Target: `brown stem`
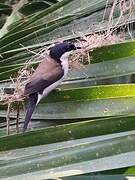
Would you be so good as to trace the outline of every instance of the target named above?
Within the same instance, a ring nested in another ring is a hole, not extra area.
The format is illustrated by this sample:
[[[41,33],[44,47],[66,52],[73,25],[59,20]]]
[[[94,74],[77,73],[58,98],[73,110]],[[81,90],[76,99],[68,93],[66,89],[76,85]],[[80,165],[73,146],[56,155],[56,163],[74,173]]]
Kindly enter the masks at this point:
[[[19,122],[20,110],[20,104],[21,103],[17,102],[17,111],[16,124],[16,128],[17,134],[19,131]]]
[[[11,134],[10,133],[10,107],[11,103],[9,101],[8,106],[6,118],[7,128],[7,135]]]

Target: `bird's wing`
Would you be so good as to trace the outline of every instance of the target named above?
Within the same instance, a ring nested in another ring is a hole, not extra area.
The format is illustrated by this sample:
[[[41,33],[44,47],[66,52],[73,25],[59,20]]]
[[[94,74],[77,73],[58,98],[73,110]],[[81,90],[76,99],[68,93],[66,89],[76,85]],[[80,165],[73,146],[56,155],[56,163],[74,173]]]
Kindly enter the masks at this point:
[[[59,80],[63,77],[64,73],[63,69],[60,67],[56,67],[52,69],[49,73],[49,74],[45,72],[46,73],[35,73],[35,76],[32,77],[30,81],[26,84],[24,94],[25,95],[34,94],[32,93],[38,92],[42,93],[43,90],[47,87]]]

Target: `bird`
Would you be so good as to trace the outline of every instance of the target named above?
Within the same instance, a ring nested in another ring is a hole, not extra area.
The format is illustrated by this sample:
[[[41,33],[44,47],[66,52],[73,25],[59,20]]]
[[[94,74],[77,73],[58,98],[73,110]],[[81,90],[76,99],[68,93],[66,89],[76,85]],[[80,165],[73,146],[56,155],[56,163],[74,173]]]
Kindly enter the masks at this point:
[[[31,120],[32,115],[37,105],[43,97],[45,97],[59,85],[67,75],[69,69],[69,65],[68,61],[70,54],[74,51],[78,49],[81,49],[81,47],[76,47],[75,44],[67,42],[56,43],[53,47],[52,46],[49,50],[49,54],[38,66],[34,72],[31,76],[29,80],[25,86],[24,91],[24,96],[27,96],[28,98],[28,106],[27,108],[22,131],[24,133],[27,129],[28,125]]]

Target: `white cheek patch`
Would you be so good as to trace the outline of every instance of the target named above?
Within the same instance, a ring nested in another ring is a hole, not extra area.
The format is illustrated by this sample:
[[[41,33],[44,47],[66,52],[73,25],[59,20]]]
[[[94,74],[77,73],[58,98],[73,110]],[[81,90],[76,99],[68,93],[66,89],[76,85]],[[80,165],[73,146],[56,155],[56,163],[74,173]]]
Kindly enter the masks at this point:
[[[64,79],[66,77],[68,72],[69,66],[68,59],[70,55],[71,55],[73,51],[69,51],[71,52],[67,52],[62,55],[60,59],[62,67],[64,71]]]
[[[72,54],[73,50],[68,52],[67,52],[62,55],[60,59],[61,61],[61,62],[65,60],[68,60],[69,56]]]

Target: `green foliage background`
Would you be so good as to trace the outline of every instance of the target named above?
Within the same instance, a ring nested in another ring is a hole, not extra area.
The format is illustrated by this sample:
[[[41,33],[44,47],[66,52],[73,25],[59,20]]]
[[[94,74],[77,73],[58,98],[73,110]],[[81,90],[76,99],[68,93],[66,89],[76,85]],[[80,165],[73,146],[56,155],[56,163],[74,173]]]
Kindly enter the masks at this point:
[[[135,86],[134,82],[135,62],[134,58],[135,54],[135,42],[130,38],[134,39],[134,7],[129,18],[128,10],[123,15],[123,19],[119,19],[120,13],[118,4],[113,14],[114,22],[120,22],[116,25],[119,27],[115,33],[119,34],[127,18],[126,27],[129,27],[124,29],[125,42],[96,48],[90,51],[91,63],[93,64],[88,65],[81,71],[72,70],[67,78],[60,87],[61,91],[52,93],[44,100],[38,106],[34,114],[30,130],[24,134],[17,134],[15,128],[16,108],[11,114],[11,131],[12,135],[6,136],[6,124],[5,120],[6,114],[6,107],[0,105],[0,178],[5,179],[52,179],[58,177],[65,179],[91,179],[95,178],[103,180],[107,178],[112,179],[126,179],[126,176],[135,175],[135,100]],[[87,35],[93,32],[105,31],[107,28],[109,14],[112,8],[114,1],[110,0],[106,8],[106,0],[64,0],[59,2],[56,0],[22,0],[18,2],[3,0],[0,3],[0,52],[0,87],[7,91],[11,91],[9,79],[11,75],[16,75],[17,71],[34,55],[30,52],[26,51],[26,47],[37,52],[44,46],[57,41],[60,37],[64,40],[74,41],[79,36],[79,32]],[[22,125],[25,110],[21,109],[20,129]],[[132,8],[135,4],[127,0],[127,6],[129,2]],[[105,9],[105,6],[107,14],[102,22]]]

